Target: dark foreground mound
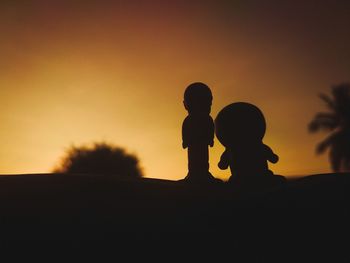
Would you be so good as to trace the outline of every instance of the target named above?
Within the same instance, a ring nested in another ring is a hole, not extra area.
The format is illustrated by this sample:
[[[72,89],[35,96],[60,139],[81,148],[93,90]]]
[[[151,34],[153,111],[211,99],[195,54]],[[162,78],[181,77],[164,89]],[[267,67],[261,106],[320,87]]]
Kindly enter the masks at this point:
[[[287,248],[289,252],[304,249],[308,251],[317,244],[317,250],[335,245],[341,249],[342,237],[348,240],[347,229],[350,223],[348,195],[350,183],[350,174],[325,174],[309,176],[269,188],[260,189],[256,187],[243,189],[233,185],[218,183],[198,185],[181,182],[152,179],[119,180],[111,176],[91,175],[60,175],[21,175],[0,177],[0,214],[1,234],[0,238],[2,246],[18,246],[22,244],[61,244],[84,247],[88,245],[96,247],[116,246],[118,242],[146,245],[156,240],[164,243],[176,241],[184,249],[202,243],[213,247],[226,246],[232,251],[251,251],[246,254],[255,257],[261,256],[267,251],[274,251]]]

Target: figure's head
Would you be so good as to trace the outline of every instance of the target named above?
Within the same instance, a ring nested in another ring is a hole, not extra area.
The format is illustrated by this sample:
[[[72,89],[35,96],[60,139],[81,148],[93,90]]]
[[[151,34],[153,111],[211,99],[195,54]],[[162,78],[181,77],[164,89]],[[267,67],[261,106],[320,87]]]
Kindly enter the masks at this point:
[[[186,88],[186,89],[184,93],[184,100],[183,102],[186,109],[190,114],[209,114],[211,110],[212,100],[212,94],[210,88],[205,84],[200,82],[196,82],[191,84]]]
[[[229,147],[259,140],[262,140],[265,134],[266,128],[266,123],[263,114],[259,108],[252,104],[243,102],[236,102],[228,105],[221,110],[218,114],[215,120],[215,129],[216,135],[219,140],[225,147]]]

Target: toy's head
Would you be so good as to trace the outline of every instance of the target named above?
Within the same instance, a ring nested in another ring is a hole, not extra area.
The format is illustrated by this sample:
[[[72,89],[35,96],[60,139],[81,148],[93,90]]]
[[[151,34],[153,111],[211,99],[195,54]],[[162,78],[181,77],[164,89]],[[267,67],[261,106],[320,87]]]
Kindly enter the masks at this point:
[[[212,94],[210,88],[205,84],[200,82],[196,82],[191,84],[186,88],[186,89],[184,93],[184,100],[183,102],[186,109],[190,114],[209,114],[211,110],[212,100]]]
[[[215,129],[216,135],[220,142],[226,147],[232,147],[235,145],[239,145],[243,143],[248,142],[248,143],[253,141],[262,140],[265,134],[266,128],[266,123],[263,114],[259,108],[249,103],[241,102],[236,102],[228,105],[221,110],[218,114],[215,120]]]

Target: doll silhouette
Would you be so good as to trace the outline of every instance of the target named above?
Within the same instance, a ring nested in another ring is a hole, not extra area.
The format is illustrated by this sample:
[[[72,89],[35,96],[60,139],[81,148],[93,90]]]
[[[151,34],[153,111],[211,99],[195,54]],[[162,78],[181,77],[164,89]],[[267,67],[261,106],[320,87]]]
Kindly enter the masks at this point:
[[[218,165],[220,169],[226,169],[230,166],[231,174],[229,182],[240,180],[251,181],[270,179],[272,178],[280,180],[285,177],[279,176],[274,176],[273,172],[268,167],[268,161],[272,163],[278,162],[279,158],[270,147],[263,143],[263,138],[266,131],[266,123],[263,114],[258,107],[249,103],[241,102],[237,102],[224,107],[219,113],[215,120],[215,129],[216,135],[220,142],[225,146],[225,150],[220,159]]]
[[[185,150],[187,147],[188,155],[188,173],[185,179],[187,181],[205,182],[212,180],[216,180],[209,171],[209,159],[208,146],[212,147],[214,143],[214,121],[210,115],[212,102],[212,94],[210,88],[205,84],[200,82],[196,82],[189,85],[184,92],[184,106],[188,113],[188,115],[184,120],[182,126],[182,145]]]

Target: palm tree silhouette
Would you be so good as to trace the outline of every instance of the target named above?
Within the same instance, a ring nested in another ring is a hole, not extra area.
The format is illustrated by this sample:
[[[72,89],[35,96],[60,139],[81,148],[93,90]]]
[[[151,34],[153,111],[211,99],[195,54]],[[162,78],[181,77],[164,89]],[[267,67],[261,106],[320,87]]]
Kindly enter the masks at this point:
[[[350,83],[343,83],[332,87],[332,97],[322,94],[318,95],[326,104],[329,111],[317,113],[312,121],[310,122],[308,127],[310,132],[326,131],[331,133],[327,138],[317,145],[316,150],[316,154],[322,154],[329,148],[329,157],[333,171],[337,172],[350,171]]]

